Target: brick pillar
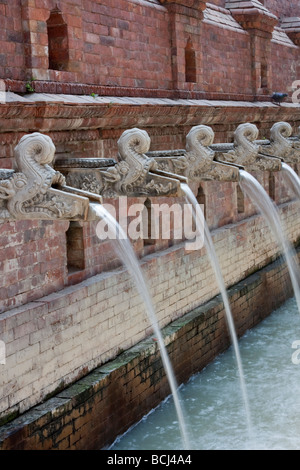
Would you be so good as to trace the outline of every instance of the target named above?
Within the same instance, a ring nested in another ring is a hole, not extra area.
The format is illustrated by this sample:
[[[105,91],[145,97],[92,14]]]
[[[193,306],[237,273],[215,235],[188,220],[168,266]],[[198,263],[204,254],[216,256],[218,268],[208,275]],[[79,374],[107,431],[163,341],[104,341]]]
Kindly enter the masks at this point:
[[[252,76],[252,91],[254,96],[263,95],[269,95],[272,91],[272,82],[271,59],[270,57],[272,33],[276,24],[278,23],[278,18],[270,12],[257,0],[243,1],[245,0],[236,0],[234,1],[227,1],[225,6],[229,9],[234,18],[243,28],[249,32],[251,40]]]
[[[197,91],[202,90],[202,79],[201,23],[203,16],[203,12],[206,7],[206,0],[160,0],[165,5],[169,12],[171,37],[171,55],[172,65],[173,87],[175,90],[186,91]]]
[[[29,81],[33,78],[40,79],[47,79],[48,61],[48,40],[46,20],[48,15],[48,10],[41,8],[37,9],[35,5],[35,1],[29,0],[21,0],[22,21],[23,29],[24,46],[25,56],[25,66],[27,70],[27,77]]]

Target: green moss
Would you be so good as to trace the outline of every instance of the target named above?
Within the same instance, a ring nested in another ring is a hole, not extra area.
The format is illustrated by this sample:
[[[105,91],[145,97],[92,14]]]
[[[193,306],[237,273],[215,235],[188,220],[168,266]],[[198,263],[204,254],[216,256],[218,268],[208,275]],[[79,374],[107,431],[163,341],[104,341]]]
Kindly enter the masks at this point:
[[[61,381],[59,385],[51,392],[45,395],[44,399],[43,400],[44,402],[54,397],[55,396],[65,388],[65,384],[64,381]]]
[[[0,419],[0,426],[2,426],[12,421],[18,417],[19,415],[19,410],[16,410],[12,412],[1,418]]]

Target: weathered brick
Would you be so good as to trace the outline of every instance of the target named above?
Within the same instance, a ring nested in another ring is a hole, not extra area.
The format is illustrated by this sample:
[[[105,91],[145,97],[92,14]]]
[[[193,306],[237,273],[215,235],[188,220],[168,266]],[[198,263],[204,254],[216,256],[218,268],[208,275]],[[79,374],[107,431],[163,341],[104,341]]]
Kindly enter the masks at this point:
[[[251,96],[253,88],[252,80],[258,80],[251,73],[251,62],[249,37],[238,23],[233,19],[228,10],[221,8],[217,2],[211,3],[205,11],[203,22],[200,29],[200,17],[193,16],[193,10],[183,7],[178,14],[174,16],[174,24],[171,30],[176,32],[176,41],[172,40],[169,27],[169,14],[165,7],[160,8],[150,1],[140,9],[135,5],[128,10],[128,2],[120,0],[115,4],[108,2],[95,12],[93,3],[80,10],[75,0],[69,0],[62,8],[62,17],[68,26],[69,46],[69,57],[73,58],[66,67],[70,74],[66,82],[90,83],[90,78],[99,85],[111,85],[171,90],[174,79],[179,89],[195,92],[200,90],[209,93],[220,93],[227,96]],[[14,13],[6,16],[6,10],[2,12],[2,20],[6,34],[2,49],[6,51],[2,61],[2,65],[15,58],[14,68],[9,71],[10,77],[23,79],[24,71],[22,55],[25,49],[15,53],[14,44],[21,44],[23,35],[22,27],[33,33],[26,40],[26,52],[31,58],[29,62],[38,76],[55,77],[48,69],[47,36],[47,20],[50,14],[49,2],[40,2],[40,6],[32,5],[23,9],[21,22],[21,11],[13,1],[10,7]],[[280,46],[272,44],[273,48],[282,48],[282,54],[279,61],[273,52],[270,56],[270,70],[282,68],[281,73],[273,74],[274,87],[279,88],[288,79],[292,83],[297,77],[286,76],[286,70],[291,70],[290,64],[296,61],[297,48],[289,47],[288,41]],[[184,51],[188,40],[190,40],[197,59],[197,83],[186,82]],[[282,2],[269,0],[267,7],[272,12],[279,15],[297,16],[297,0],[281,5]],[[128,67],[129,51],[134,51],[135,67]],[[107,70],[104,58],[112,55],[115,63],[110,63]],[[98,47],[101,43],[100,49],[92,48],[78,55],[78,51],[85,50],[85,44]],[[257,52],[266,49],[257,43]],[[43,83],[43,87],[47,86],[49,91],[50,84]],[[77,37],[77,43],[71,41]],[[171,41],[175,44],[171,50]],[[110,84],[106,79],[110,76]]]

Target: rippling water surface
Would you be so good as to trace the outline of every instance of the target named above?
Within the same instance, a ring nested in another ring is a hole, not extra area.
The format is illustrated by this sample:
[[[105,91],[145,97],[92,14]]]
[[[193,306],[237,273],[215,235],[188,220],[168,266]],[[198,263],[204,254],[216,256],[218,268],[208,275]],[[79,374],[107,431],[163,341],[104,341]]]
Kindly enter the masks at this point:
[[[192,449],[207,450],[213,449],[220,450],[256,449],[275,450],[300,450],[300,363],[300,351],[300,318],[294,297],[288,301],[259,325],[245,334],[239,342],[251,411],[254,436],[253,442],[249,442],[245,414],[241,396],[235,358],[231,347],[200,373],[194,376],[184,385],[179,388],[183,402],[188,430]],[[177,450],[182,448],[172,397],[170,396],[163,403],[153,410],[125,434],[117,439],[110,450]]]

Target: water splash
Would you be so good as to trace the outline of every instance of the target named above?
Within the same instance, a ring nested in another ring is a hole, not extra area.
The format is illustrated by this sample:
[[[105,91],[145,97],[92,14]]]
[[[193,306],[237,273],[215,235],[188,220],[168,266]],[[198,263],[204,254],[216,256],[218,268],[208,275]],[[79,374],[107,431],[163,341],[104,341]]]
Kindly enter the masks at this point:
[[[203,226],[204,240],[208,255],[211,261],[211,264],[214,270],[224,305],[226,316],[228,326],[235,355],[239,376],[241,389],[244,405],[249,436],[249,440],[253,441],[252,423],[248,397],[240,354],[236,332],[226,288],[216,252],[215,251],[211,235],[208,227],[203,217],[199,217],[198,212],[201,207],[193,193],[188,185],[184,183],[181,183],[181,187],[186,196],[187,201],[194,207],[193,216],[197,219],[195,220],[197,228]]]
[[[285,258],[288,268],[295,296],[299,312],[300,314],[300,273],[298,260],[296,252],[292,245],[289,242],[284,234],[284,232],[278,212],[277,208],[264,189],[258,181],[250,174],[244,170],[240,170],[240,186],[243,192],[251,199],[267,221],[274,236]]]
[[[300,199],[300,179],[297,174],[290,166],[285,163],[282,163],[282,170],[284,178],[288,186],[292,189],[296,196]]]
[[[100,218],[105,220],[107,224],[109,232],[111,232],[115,250],[120,259],[126,267],[133,280],[138,291],[145,304],[147,315],[157,338],[163,364],[166,373],[173,398],[184,448],[186,450],[191,450],[186,428],[184,416],[178,393],[178,387],[164,342],[152,302],[148,287],[145,280],[137,257],[127,236],[114,217],[101,205],[91,203],[92,207]]]

